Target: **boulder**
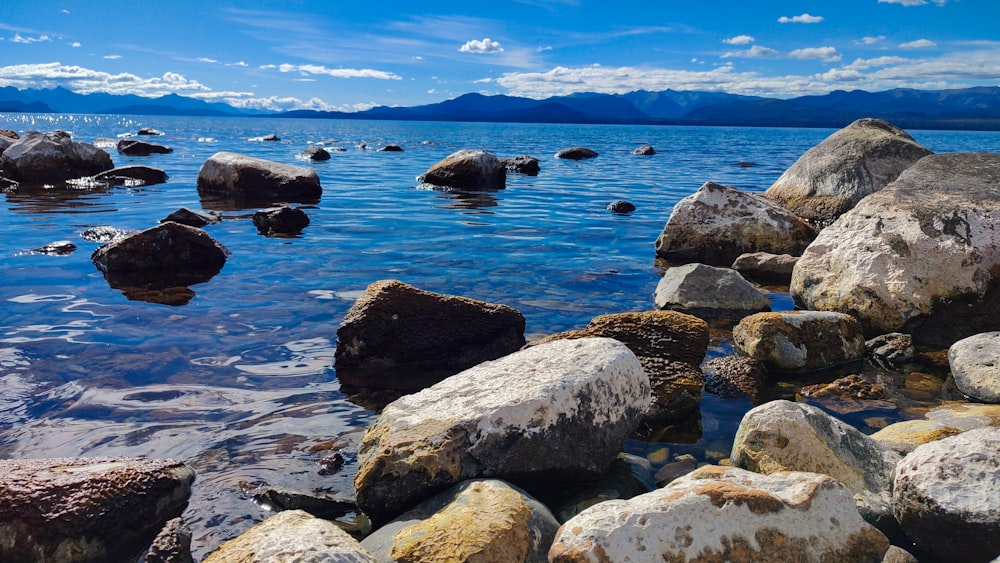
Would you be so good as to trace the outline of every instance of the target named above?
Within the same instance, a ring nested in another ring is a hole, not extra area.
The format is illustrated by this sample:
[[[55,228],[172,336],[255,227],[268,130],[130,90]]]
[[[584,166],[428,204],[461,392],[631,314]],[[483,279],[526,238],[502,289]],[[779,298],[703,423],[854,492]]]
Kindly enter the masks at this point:
[[[607,204],[606,209],[614,213],[623,214],[627,214],[636,210],[635,205],[627,201],[621,200],[617,200]]]
[[[836,132],[814,147],[807,151],[764,192],[765,196],[777,202],[816,225],[825,226],[855,206],[861,199],[884,188],[904,171],[922,158],[933,153],[918,143],[904,131],[882,120],[863,118]]]
[[[706,354],[709,341],[708,325],[701,319],[674,311],[650,311],[602,315],[594,318],[585,329],[554,334],[528,345],[533,346],[557,340],[596,337],[613,338],[625,344],[639,359],[650,382],[654,401],[648,414],[659,419],[680,419],[697,408],[702,396],[704,381],[700,365]]]
[[[297,157],[301,159],[315,161],[325,161],[330,159],[331,157],[330,153],[325,148],[318,146],[312,146],[307,148],[298,154]]]
[[[707,362],[703,370],[705,379],[705,390],[723,398],[749,397],[756,402],[767,379],[767,370],[763,363],[759,360],[742,356],[732,355],[713,359]]]
[[[229,152],[219,152],[210,157],[200,168],[197,180],[198,193],[203,197],[214,196],[227,199],[274,203],[288,202],[303,203],[315,203],[319,201],[322,191],[319,178],[315,171],[305,168],[283,164]]]
[[[563,524],[549,553],[549,560],[555,563],[572,563],[584,561],[859,561],[879,562],[889,547],[889,539],[859,517],[848,491],[831,477],[806,472],[782,472],[771,475],[761,475],[730,467],[705,466],[674,481],[665,487],[627,500],[612,500],[591,507]]]
[[[132,185],[152,185],[164,183],[168,180],[167,174],[162,170],[150,167],[135,165],[130,166],[118,167],[99,173],[94,176],[94,180],[101,181],[106,181],[115,185],[121,184]]]
[[[194,563],[191,550],[192,531],[181,518],[174,518],[166,523],[164,527],[154,539],[143,559],[143,563]]]
[[[172,148],[165,146],[137,140],[123,139],[117,143],[117,151],[121,154],[128,156],[148,156],[152,154],[168,154],[173,152]]]
[[[266,236],[287,235],[295,235],[300,233],[310,222],[308,215],[302,209],[286,206],[266,209],[255,212],[252,220],[254,225],[258,228],[258,232]]]
[[[641,145],[632,151],[632,154],[636,155],[645,156],[650,156],[656,154],[655,150],[652,146],[648,145]]]
[[[574,147],[560,150],[555,155],[556,158],[572,160],[583,160],[597,157],[599,154],[591,149],[582,147]]]
[[[549,509],[523,491],[503,481],[482,479],[463,482],[421,503],[379,529],[360,543],[364,548],[382,561],[465,561],[546,563],[548,550],[559,525]]]
[[[437,186],[462,190],[496,190],[505,188],[506,176],[506,169],[503,163],[492,153],[480,150],[462,150],[451,154],[428,169],[425,173],[418,177],[417,181]]]
[[[900,459],[899,454],[813,406],[781,400],[766,403],[748,411],[741,422],[734,441],[731,456],[733,465],[752,471],[767,474],[783,471],[806,471],[828,475],[844,484],[854,496],[858,509],[863,517],[883,530],[892,530],[896,527],[892,517],[891,488],[895,465]]]
[[[54,241],[43,246],[30,249],[31,253],[51,255],[57,256],[68,255],[74,252],[78,248],[75,244],[68,240],[62,240],[58,241]]]
[[[6,177],[0,176],[0,192],[7,192],[18,188],[19,183]]]
[[[426,497],[461,481],[484,477],[502,479],[525,488],[561,484],[597,477],[606,472],[648,407],[651,398],[648,379],[635,355],[622,343],[605,337],[545,343],[469,369],[423,390],[390,403],[364,435],[358,451],[358,470],[354,481],[358,506],[378,526]]]
[[[159,225],[110,242],[98,248],[92,255],[92,261],[103,272],[109,273],[158,272],[168,276],[173,272],[185,271],[220,270],[231,252],[200,229],[172,222],[166,222]]]
[[[743,253],[734,260],[731,267],[746,278],[763,282],[779,283],[786,285],[790,282],[793,270],[798,258],[787,254],[773,254],[765,252]]]
[[[883,367],[892,368],[913,360],[915,356],[915,351],[911,335],[899,333],[889,333],[880,335],[866,341],[865,346],[868,356]]]
[[[335,561],[339,563],[374,563],[378,561],[352,537],[332,522],[314,517],[303,511],[294,510],[280,512],[270,517],[236,538],[226,542],[203,559],[203,563],[230,563],[284,561],[300,563],[321,563]]]
[[[955,384],[962,393],[976,401],[995,404],[1000,402],[1000,332],[990,332],[974,335],[956,342],[948,349],[948,358]]]
[[[502,158],[500,159],[508,172],[513,172],[530,176],[537,176],[540,171],[539,163],[537,159],[528,155],[519,155],[512,158]]]
[[[717,266],[730,266],[741,254],[755,252],[800,255],[816,235],[815,230],[800,218],[772,201],[757,194],[741,191],[735,188],[708,182],[701,186],[697,192],[679,201],[674,207],[662,232],[656,240],[655,247],[657,256],[676,263],[699,262]]]
[[[0,155],[11,145],[16,142],[16,139],[4,136],[5,135],[0,134]]]
[[[898,522],[917,545],[942,561],[989,562],[1000,556],[1000,444],[1000,428],[982,428],[919,446],[900,461],[894,481],[893,510]]]
[[[946,347],[967,336],[1000,328],[1000,184],[1000,153],[953,153],[925,157],[904,172],[887,187],[866,198],[822,232],[804,252],[794,270],[790,290],[794,299],[806,309],[847,312],[860,320],[868,336],[897,331],[912,334],[915,343]]]
[[[509,306],[425,291],[396,280],[383,280],[371,284],[350,308],[338,329],[335,361],[338,377],[344,383],[366,387],[384,387],[402,389],[415,389],[485,361],[495,359],[518,350],[524,343],[525,320],[521,313]]]
[[[113,168],[113,164],[108,153],[89,144],[73,141],[68,133],[56,131],[51,133],[29,132],[7,148],[0,156],[0,166],[5,176],[15,181],[34,184],[61,182],[75,178],[88,177]]]
[[[381,152],[404,152],[403,148],[397,145],[390,144],[384,146],[377,151]]]
[[[728,268],[719,268],[699,263],[693,263],[682,266],[669,268],[658,283],[655,292],[655,303],[658,308],[682,312],[710,320],[722,319],[734,322],[748,315],[765,311],[770,311],[771,307],[767,296],[746,280],[737,272]]]
[[[187,505],[195,475],[191,467],[174,460],[118,457],[113,458],[8,459],[0,461],[0,561],[134,561],[170,519],[178,517]]]
[[[15,140],[19,139],[20,137],[17,132],[7,129],[0,129],[0,136],[8,139]]]
[[[786,312],[759,313],[743,318],[733,329],[733,347],[739,353],[763,361],[770,371],[797,372],[820,370],[859,360],[865,356],[865,344],[860,323],[852,317],[841,313],[810,311],[784,311]]]
[[[902,455],[906,455],[918,446],[934,441],[960,434],[962,430],[935,421],[924,419],[913,419],[891,424],[870,435],[872,439],[876,440]]]
[[[137,133],[138,135],[147,136],[145,135],[155,136],[164,135],[164,132],[151,128],[145,127],[139,129]]]
[[[192,227],[201,228],[211,224],[219,223],[221,219],[218,213],[197,211],[186,208],[180,208],[159,221],[160,223],[173,222],[185,225]]]

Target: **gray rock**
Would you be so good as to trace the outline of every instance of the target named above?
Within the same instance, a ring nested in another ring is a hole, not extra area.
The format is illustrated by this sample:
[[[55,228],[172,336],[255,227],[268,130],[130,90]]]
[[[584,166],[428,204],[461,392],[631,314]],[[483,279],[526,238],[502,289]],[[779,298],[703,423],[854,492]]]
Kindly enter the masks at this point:
[[[655,304],[660,309],[669,309],[708,319],[727,319],[735,322],[747,315],[764,311],[771,311],[770,302],[766,296],[737,272],[727,268],[718,268],[698,263],[694,263],[668,269],[658,283],[655,292]]]
[[[501,561],[547,563],[547,554],[559,524],[548,508],[520,489],[502,481],[482,479],[463,482],[423,502],[377,530],[361,542],[362,546],[382,561]]]
[[[807,309],[847,312],[860,320],[868,336],[897,331],[912,334],[915,343],[946,347],[963,337],[1000,328],[1000,290],[995,272],[1000,264],[1000,153],[953,153],[925,157],[904,172],[886,188],[867,197],[822,232],[801,257],[794,270],[790,290],[794,299]]]
[[[817,408],[805,404],[779,400],[766,403],[747,412],[741,422],[735,438],[731,456],[733,465],[752,471],[768,474],[783,471],[804,471],[824,474],[838,480],[850,490],[856,501],[858,509],[864,518],[881,529],[891,531],[897,528],[892,513],[892,481],[896,464],[900,458],[899,454]]]
[[[962,393],[976,401],[988,403],[1000,403],[1000,332],[989,332],[975,335],[955,342],[948,350],[948,360],[956,386]]]
[[[506,188],[506,167],[496,156],[489,152],[478,150],[462,150],[452,154],[435,164],[423,174],[417,178],[417,181],[437,186],[465,190],[494,190]]]
[[[657,255],[674,263],[696,262],[729,267],[740,254],[755,252],[799,255],[810,243],[816,235],[814,229],[797,216],[758,194],[741,191],[735,188],[707,182],[695,193],[683,199],[675,205],[662,232],[657,239],[655,245]]]
[[[191,550],[192,531],[181,518],[174,518],[168,522],[152,542],[147,553],[144,558],[143,563],[194,563]]]
[[[641,145],[632,151],[632,154],[636,155],[645,156],[650,156],[656,154],[655,150],[652,146],[648,145]]]
[[[627,201],[621,200],[617,200],[607,204],[606,209],[614,213],[623,214],[627,214],[636,210],[635,205]]]
[[[795,372],[820,370],[863,359],[865,352],[865,345],[860,323],[851,316],[840,313],[809,311],[785,311],[787,312],[759,313],[744,318],[733,328],[733,346],[738,353],[763,361],[770,371]]]
[[[993,426],[1000,426],[1000,405],[992,404],[958,403],[956,404],[946,404],[928,411],[924,416],[927,420],[936,422],[951,428],[955,428],[964,431]]]
[[[916,142],[905,132],[882,120],[866,118],[856,121],[835,133],[805,153],[763,194],[780,203],[795,213],[818,225],[827,225],[854,206],[864,197],[880,190],[899,176],[901,172],[932,152]]]
[[[889,333],[869,339],[864,343],[868,354],[872,359],[886,367],[894,367],[913,360],[915,353],[911,335],[898,333]]]
[[[185,225],[192,227],[201,228],[211,224],[219,223],[221,219],[218,213],[197,211],[186,208],[180,208],[159,221],[160,223],[173,222]]]
[[[98,181],[106,181],[114,185],[122,184],[137,185],[152,185],[164,183],[168,180],[167,174],[162,170],[150,167],[135,165],[130,166],[118,167],[112,169],[95,175],[94,179]]]
[[[93,176],[98,173],[113,168],[113,164],[108,153],[89,144],[73,141],[68,133],[56,131],[51,133],[29,132],[7,148],[0,156],[0,166],[5,176],[15,181],[34,184],[61,182],[72,179]]]
[[[185,464],[171,460],[120,457],[116,458],[78,458],[62,459],[0,460],[0,554],[0,559],[7,561],[133,561],[150,543],[167,521],[180,515],[187,503],[195,476],[194,470]]]
[[[173,152],[173,149],[169,147],[137,140],[123,139],[117,143],[117,151],[121,154],[129,156],[147,156],[153,154],[168,154]]]
[[[597,152],[591,149],[582,147],[575,147],[559,150],[555,156],[556,158],[572,160],[582,160],[594,158],[600,155]]]
[[[982,428],[919,446],[899,462],[894,482],[893,507],[896,518],[916,544],[942,561],[985,562],[1000,556],[1000,438],[1000,428]]]
[[[56,255],[66,255],[70,254],[76,250],[77,246],[70,241],[65,240],[51,242],[41,247],[32,248],[30,252],[39,254]]]
[[[149,271],[160,272],[166,275],[172,272],[188,270],[221,269],[231,252],[200,229],[172,222],[166,222],[157,226],[123,237],[100,247],[92,254],[92,261],[102,272],[125,273]]]
[[[268,236],[299,234],[310,222],[308,215],[302,209],[285,206],[281,206],[255,212],[252,220],[259,233]]]
[[[307,148],[298,154],[297,157],[304,160],[321,161],[329,160],[331,157],[330,153],[325,148],[318,146],[313,146]]]
[[[799,258],[786,254],[773,254],[765,252],[744,253],[737,257],[731,267],[746,278],[759,281],[786,284],[790,283],[793,269]]]
[[[791,472],[765,476],[730,467],[705,466],[657,490],[626,500],[613,500],[597,504],[563,524],[548,555],[552,563],[572,563],[580,561],[636,562],[655,561],[860,561],[879,562],[890,545],[884,535],[861,519],[847,490],[830,477],[811,473]]]
[[[527,489],[603,475],[639,422],[651,399],[648,379],[635,355],[623,343],[603,337],[550,342],[475,366],[423,390],[390,403],[364,435],[358,453],[358,471],[354,481],[358,505],[378,526],[436,491],[461,481],[483,477],[502,479]]]
[[[540,171],[538,159],[527,155],[519,155],[512,158],[502,158],[500,159],[508,172],[513,172],[530,176],[537,176]]]
[[[0,155],[11,145],[16,142],[16,139],[5,136],[0,133]]]
[[[145,135],[157,136],[164,135],[164,132],[151,128],[145,127],[138,130],[137,135],[147,136]]]
[[[359,542],[332,522],[314,517],[303,511],[280,511],[236,538],[226,542],[206,557],[201,563],[271,562],[320,563],[377,563],[377,559],[361,546]]]
[[[280,203],[284,202],[305,203],[317,203],[321,197],[322,189],[316,172],[307,168],[297,167],[229,152],[219,152],[210,157],[200,168],[197,180],[198,193],[202,196],[216,196],[224,199],[243,200],[250,202]]]

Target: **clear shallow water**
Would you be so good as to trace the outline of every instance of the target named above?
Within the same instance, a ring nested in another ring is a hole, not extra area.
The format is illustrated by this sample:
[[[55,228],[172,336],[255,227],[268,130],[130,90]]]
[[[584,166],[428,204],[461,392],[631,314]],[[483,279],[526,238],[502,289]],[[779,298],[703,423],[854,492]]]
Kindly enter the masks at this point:
[[[0,219],[5,235],[0,242],[0,455],[7,457],[138,455],[179,458],[199,470],[188,514],[200,555],[268,514],[245,493],[260,483],[307,491],[351,492],[354,447],[374,414],[341,393],[332,364],[338,325],[355,298],[370,282],[393,277],[427,290],[510,304],[526,315],[528,338],[584,326],[596,314],[653,309],[653,292],[659,276],[652,247],[674,204],[708,180],[762,192],[801,154],[833,130],[444,123],[111,116],[31,116],[0,113],[0,127],[17,131],[64,129],[81,141],[119,137],[149,126],[167,133],[147,140],[173,147],[173,154],[126,158],[110,148],[115,165],[141,164],[161,168],[171,176],[165,185],[97,191],[23,190],[2,195]],[[195,186],[198,169],[209,156],[222,149],[316,169],[325,191],[319,204],[305,209],[312,222],[297,239],[260,237],[249,218],[253,210],[224,212],[225,221],[205,229],[234,253],[221,272],[209,282],[193,286],[194,299],[179,307],[130,300],[108,285],[89,257],[99,244],[83,240],[81,232],[96,225],[143,230],[179,207],[202,208]],[[509,175],[507,189],[490,193],[462,194],[418,189],[415,177],[449,153],[464,148],[488,149],[503,157],[526,153],[541,160],[539,177]],[[662,465],[663,453],[693,453],[700,459],[728,453],[737,424],[751,402],[706,395],[701,408],[701,437],[679,441],[663,429],[649,429],[627,449]],[[979,150],[1000,152],[1000,133],[910,131],[917,140],[936,152]],[[308,145],[329,140],[346,149],[325,162],[307,163],[294,157]],[[592,147],[601,157],[580,163],[554,159],[555,151],[572,146]],[[31,249],[59,240],[71,240],[79,249],[65,257],[30,253]],[[342,447],[348,463],[334,475],[319,475],[319,460]],[[617,198],[631,201],[638,209],[628,216],[610,214],[604,206]],[[632,156],[632,149],[648,142],[659,152],[653,157]],[[398,143],[403,153],[355,149],[362,141],[372,148]],[[724,333],[709,352],[715,357],[728,351]],[[791,308],[786,295],[775,293],[776,309]],[[273,132],[280,142],[248,141]]]

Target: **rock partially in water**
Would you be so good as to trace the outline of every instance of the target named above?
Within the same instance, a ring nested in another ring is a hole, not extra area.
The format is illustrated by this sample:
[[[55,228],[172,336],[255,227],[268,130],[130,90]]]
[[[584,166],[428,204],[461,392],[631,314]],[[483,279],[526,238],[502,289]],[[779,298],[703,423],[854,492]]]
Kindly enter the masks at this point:
[[[788,254],[774,254],[766,252],[743,253],[736,258],[731,267],[746,278],[758,281],[785,284],[790,283],[793,269],[799,258]]]
[[[632,151],[632,154],[636,155],[645,156],[650,156],[656,154],[655,149],[650,145],[641,145]]]
[[[5,135],[0,134],[0,155],[11,145],[16,141],[16,139],[4,136]]]
[[[301,209],[288,206],[282,206],[274,208],[266,209],[255,212],[252,219],[260,234],[267,236],[286,236],[299,234],[310,222],[308,215]]]
[[[6,177],[0,176],[0,192],[7,192],[15,190],[19,187],[19,183]]]
[[[89,144],[73,141],[68,133],[57,131],[46,133],[32,131],[27,133],[0,154],[0,166],[5,176],[13,180],[26,183],[39,184],[63,182],[74,178],[89,177],[114,167],[108,153]]]
[[[168,180],[168,175],[162,170],[150,167],[135,165],[130,166],[118,167],[95,175],[94,179],[98,181],[106,181],[114,185],[128,184],[133,185],[152,185],[164,183]]]
[[[733,355],[711,360],[705,366],[704,372],[706,383],[705,390],[724,398],[747,396],[756,402],[767,379],[767,369],[762,361],[742,356]]]
[[[219,223],[221,219],[217,212],[205,212],[193,210],[186,208],[180,208],[159,221],[160,223],[173,222],[185,225],[192,227],[201,228],[211,224]]]
[[[851,316],[840,313],[809,311],[787,311],[785,312],[759,313],[744,318],[733,328],[733,345],[737,352],[763,361],[770,371],[797,372],[820,370],[863,359],[865,352],[864,341],[860,323]]]
[[[573,148],[560,149],[555,156],[556,158],[572,160],[582,160],[594,158],[600,155],[597,152],[591,149],[583,147],[571,147]]]
[[[0,559],[7,561],[113,561],[134,560],[150,543],[167,521],[180,515],[187,503],[196,473],[188,465],[172,460],[121,457],[117,458],[76,458],[62,459],[0,460],[0,555]]]
[[[884,367],[892,368],[913,360],[915,356],[915,349],[910,335],[899,333],[887,333],[865,341],[865,347],[869,357]]]
[[[669,268],[657,284],[654,297],[657,308],[674,310],[709,320],[726,320],[735,322],[748,315],[765,311],[770,311],[771,307],[767,296],[746,280],[737,272],[728,268],[718,268],[698,263],[692,263],[682,266]]]
[[[529,176],[537,176],[540,171],[539,163],[537,158],[526,155],[518,155],[512,158],[502,158],[500,159],[508,172],[513,172]]]
[[[417,393],[391,402],[364,435],[358,454],[359,469],[354,481],[358,505],[378,526],[437,491],[464,480],[485,477],[503,479],[526,489],[596,478],[606,472],[647,409],[651,399],[648,379],[637,357],[624,344],[606,337],[549,342],[468,369]]]
[[[145,127],[138,130],[137,135],[146,136],[157,136],[164,135],[164,132],[153,128]]]
[[[330,153],[324,148],[320,146],[312,146],[304,150],[297,155],[298,158],[306,160],[319,161],[325,161],[330,159],[331,157]]]
[[[635,205],[625,200],[616,200],[607,204],[606,209],[614,213],[621,214],[627,214],[636,210]]]
[[[870,435],[871,438],[877,440],[901,455],[906,455],[918,446],[934,441],[960,434],[962,430],[935,421],[923,419],[915,419],[898,422],[885,427]]]
[[[210,157],[200,168],[197,180],[197,190],[203,201],[217,199],[237,206],[258,203],[317,203],[322,194],[322,189],[318,175],[311,169],[288,165],[229,152],[219,152]]]
[[[74,252],[78,248],[75,244],[67,240],[53,242],[41,247],[34,248],[29,252],[40,254],[55,255],[59,256],[64,255],[68,255]]]
[[[404,152],[404,149],[398,145],[388,144],[377,150],[380,152]]]
[[[1000,426],[1000,405],[990,404],[962,403],[953,403],[938,407],[926,413],[925,418],[963,431],[992,426]]]
[[[154,154],[168,154],[173,152],[173,148],[157,144],[137,140],[123,139],[117,143],[117,151],[121,154],[128,156],[148,156]]]
[[[478,150],[462,150],[452,154],[435,164],[422,175],[417,178],[418,181],[437,186],[466,190],[498,190],[506,187],[506,169],[504,165],[496,156],[489,152]]]
[[[732,467],[705,466],[655,491],[626,500],[613,500],[595,505],[563,524],[549,553],[549,560],[554,563],[571,563],[596,560],[605,561],[879,561],[890,546],[887,538],[860,518],[848,491],[831,477],[803,472],[788,472],[775,475],[760,475]]]
[[[949,348],[948,357],[955,384],[962,393],[976,401],[995,404],[1000,402],[1000,332],[988,332],[975,335],[958,341]]]
[[[152,542],[142,563],[194,563],[191,551],[192,531],[181,518],[174,518],[168,522]]]
[[[266,487],[253,495],[254,502],[276,512],[287,510],[302,510],[312,515],[320,518],[333,519],[357,510],[356,505],[353,500],[330,494],[318,492],[309,493],[271,487]]]

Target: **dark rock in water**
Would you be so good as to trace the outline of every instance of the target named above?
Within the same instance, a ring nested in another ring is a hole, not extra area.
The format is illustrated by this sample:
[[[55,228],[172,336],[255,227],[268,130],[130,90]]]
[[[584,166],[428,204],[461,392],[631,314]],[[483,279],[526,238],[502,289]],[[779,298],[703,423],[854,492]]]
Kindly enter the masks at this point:
[[[107,181],[114,185],[136,183],[140,185],[153,185],[167,182],[168,175],[163,171],[159,169],[137,165],[130,166],[118,167],[95,175],[94,179],[100,181]]]
[[[361,142],[356,145],[356,149],[362,150],[366,150],[369,148],[367,144],[368,143]]]
[[[631,152],[635,155],[646,156],[650,156],[656,154],[655,149],[651,146],[649,144],[638,147]]]
[[[913,360],[915,356],[915,351],[911,335],[899,333],[889,333],[880,335],[866,341],[865,346],[869,357],[884,367],[889,368]]]
[[[109,226],[99,226],[84,230],[81,234],[81,237],[89,242],[93,242],[106,243],[127,236],[131,231],[124,230]]]
[[[289,202],[302,203],[317,203],[322,193],[319,177],[312,169],[288,165],[229,152],[219,152],[212,156],[202,166],[197,177],[197,189],[204,202],[218,200],[223,204],[230,204],[238,208],[243,205],[254,207],[260,204],[272,204]],[[209,209],[213,206],[203,205]]]
[[[92,176],[100,172],[114,168],[109,153],[88,144],[73,141],[68,133],[56,131],[51,133],[29,132],[7,148],[0,157],[0,167],[6,177],[19,182],[40,184],[44,183],[61,182],[75,178]]]
[[[272,487],[267,487],[253,495],[254,501],[275,511],[290,510],[302,510],[317,517],[331,519],[342,516],[358,509],[352,499],[347,499],[324,493],[309,493],[294,491]]]
[[[64,240],[50,243],[44,246],[32,249],[31,252],[33,253],[53,255],[69,255],[77,249],[76,245],[69,241]]]
[[[418,181],[438,186],[454,188],[464,190],[493,190],[505,188],[506,172],[504,165],[496,156],[489,152],[477,150],[463,150],[454,153],[435,164],[422,175],[417,178]]]
[[[742,168],[748,168],[757,166],[758,165],[754,162],[748,161],[739,161],[741,162],[737,162],[737,167],[738,166]]]
[[[300,233],[310,222],[306,213],[300,209],[287,206],[276,207],[255,212],[253,222],[260,234],[269,236],[280,235],[292,235]]]
[[[403,148],[397,145],[386,145],[378,150],[381,152],[404,152]]]
[[[276,142],[281,140],[275,133],[267,135],[250,139],[250,140],[254,141],[267,142]]]
[[[732,355],[711,360],[705,365],[705,390],[724,398],[731,398],[747,396],[756,402],[767,377],[767,370],[762,361],[748,357]]]
[[[122,139],[117,144],[117,149],[120,154],[131,156],[147,156],[153,154],[168,154],[173,152],[172,148],[160,145],[137,140]]]
[[[636,210],[635,205],[627,201],[621,200],[617,200],[610,203],[606,206],[607,210],[614,213],[623,214],[627,214],[632,212]]]
[[[174,518],[168,522],[152,542],[142,563],[193,563],[193,558],[191,552],[192,531],[181,518]]]
[[[139,135],[163,135],[163,132],[152,128],[142,128],[136,133]]]
[[[329,160],[331,157],[330,153],[322,147],[318,146],[311,146],[299,153],[298,158],[315,161],[322,161]]]
[[[525,318],[515,309],[505,305],[487,303],[462,297],[432,293],[395,280],[383,280],[371,284],[351,307],[337,331],[338,339],[335,354],[335,362],[338,378],[346,384],[364,387],[417,388],[488,360],[492,360],[518,350],[524,343]]]
[[[538,159],[527,155],[519,155],[512,158],[502,158],[500,159],[507,171],[535,177],[540,171]]]
[[[218,213],[214,212],[204,212],[191,210],[187,208],[182,208],[171,213],[159,222],[164,223],[170,221],[193,227],[200,228],[212,224],[220,223],[220,217]]]
[[[574,147],[572,148],[562,149],[555,154],[556,158],[575,160],[581,160],[594,158],[600,155],[591,149],[582,147]]]
[[[4,191],[4,192],[16,189],[19,185],[19,183],[6,177],[0,176],[0,191]]]
[[[0,129],[0,137],[7,137],[5,138],[16,140],[20,138],[18,134],[15,131],[6,129]]]
[[[169,520],[180,515],[187,503],[195,476],[194,470],[185,464],[171,460],[120,457],[116,458],[97,458],[0,460],[0,561],[134,561]]]

